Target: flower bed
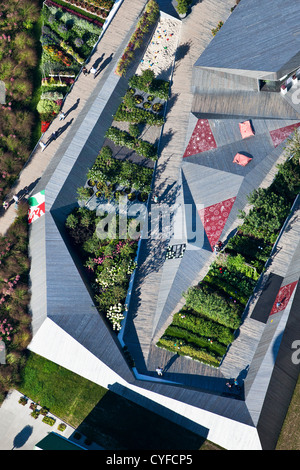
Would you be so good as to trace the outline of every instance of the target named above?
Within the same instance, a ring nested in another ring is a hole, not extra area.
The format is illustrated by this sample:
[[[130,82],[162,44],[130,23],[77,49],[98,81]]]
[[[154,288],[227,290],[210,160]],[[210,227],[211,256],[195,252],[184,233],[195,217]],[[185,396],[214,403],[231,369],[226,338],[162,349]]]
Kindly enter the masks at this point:
[[[79,12],[77,8],[68,8],[66,3],[62,2],[55,2],[52,0],[46,0],[44,4],[47,6],[54,6],[74,15],[75,15],[79,18],[81,18],[96,25],[101,28],[103,25],[103,21],[100,20],[88,14],[83,13],[81,9]]]
[[[28,309],[29,296],[28,283],[29,263],[27,251],[28,238],[27,209],[27,205],[23,203],[19,203],[18,215],[14,222],[9,228],[6,236],[0,238],[0,338],[5,343],[6,349],[6,362],[5,369],[0,369],[0,399],[10,388],[14,388],[19,379],[20,366],[25,360],[25,355],[26,349],[31,339],[31,319]]]
[[[125,75],[127,68],[134,58],[134,52],[142,46],[146,35],[149,31],[150,27],[156,22],[159,16],[159,6],[155,0],[149,0],[147,4],[144,12],[138,23],[135,31],[131,37],[129,42],[120,60],[117,65],[116,73],[121,76]]]
[[[106,238],[99,238],[97,235],[101,221],[96,216],[96,212],[85,208],[80,208],[74,210],[68,217],[66,221],[66,226],[72,243],[81,255],[82,262],[88,271],[91,285],[93,289],[95,303],[100,311],[108,320],[111,323],[113,330],[119,331],[121,328],[121,322],[124,317],[125,303],[130,277],[135,267],[134,259],[135,259],[137,247],[137,240],[133,240],[129,238],[121,239],[117,236],[113,239],[108,229]],[[118,226],[119,219],[116,221]]]

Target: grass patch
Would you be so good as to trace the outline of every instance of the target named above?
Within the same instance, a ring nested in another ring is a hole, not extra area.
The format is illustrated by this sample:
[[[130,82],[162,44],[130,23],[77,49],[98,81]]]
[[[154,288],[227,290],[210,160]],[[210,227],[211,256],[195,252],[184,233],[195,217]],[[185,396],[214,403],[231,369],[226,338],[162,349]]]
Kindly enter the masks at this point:
[[[26,366],[23,370],[22,381],[18,388],[20,392],[49,409],[51,413],[75,427],[79,433],[109,450],[136,449],[185,449],[196,450],[219,449],[218,447],[192,432],[146,409],[119,395],[83,378],[60,366],[30,351]]]
[[[275,450],[300,450],[300,432],[299,434],[300,422],[299,410],[300,404],[300,375],[293,394],[293,395],[286,417],[278,440],[277,445]]]
[[[43,406],[48,408],[54,414],[76,428],[85,418],[99,401],[106,394],[107,390],[68,370],[33,353],[30,353],[25,367],[22,372],[22,379],[19,387],[19,391],[34,401],[39,403]]]

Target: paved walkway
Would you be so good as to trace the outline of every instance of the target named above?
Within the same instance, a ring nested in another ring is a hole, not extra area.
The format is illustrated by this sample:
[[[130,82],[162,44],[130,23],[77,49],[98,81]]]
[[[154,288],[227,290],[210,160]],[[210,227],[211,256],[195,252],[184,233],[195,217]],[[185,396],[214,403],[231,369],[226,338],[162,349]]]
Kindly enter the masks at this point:
[[[71,137],[74,130],[78,125],[78,118],[89,98],[100,81],[105,81],[105,71],[112,60],[117,60],[126,43],[129,34],[129,37],[146,2],[145,0],[136,0],[133,2],[129,0],[123,0],[122,4],[112,20],[109,26],[103,35],[87,65],[88,70],[93,64],[97,63],[102,69],[101,73],[95,79],[93,75],[84,76],[81,72],[74,84],[70,93],[66,97],[62,109],[66,116],[65,120],[61,121],[56,117],[42,137],[42,142],[48,142],[53,132],[57,131],[59,135],[57,139],[52,141],[43,152],[38,144],[34,150],[28,162],[21,172],[18,180],[12,190],[7,200],[12,200],[13,194],[21,194],[25,187],[32,189],[38,181],[55,155],[64,144],[64,141]],[[0,218],[0,233],[4,235],[16,216],[14,204],[12,204]]]
[[[24,406],[18,403],[19,399],[22,395],[17,391],[15,390],[10,393],[1,406],[0,411],[0,444],[1,450],[33,450],[35,445],[52,431],[65,437],[68,438],[74,433],[74,428],[67,426],[64,432],[60,432],[57,428],[58,425],[64,422],[49,413],[48,415],[55,418],[56,422],[53,427],[52,427],[47,424],[42,422],[42,418],[40,415],[36,420],[31,416],[30,401]]]

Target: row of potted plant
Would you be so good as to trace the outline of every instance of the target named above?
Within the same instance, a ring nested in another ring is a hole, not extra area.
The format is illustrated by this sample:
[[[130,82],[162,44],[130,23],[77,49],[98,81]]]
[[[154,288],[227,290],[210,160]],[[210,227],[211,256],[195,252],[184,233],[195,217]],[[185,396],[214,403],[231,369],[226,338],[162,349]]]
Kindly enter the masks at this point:
[[[49,416],[48,413],[49,413],[49,409],[45,407],[39,407],[35,402],[31,402],[29,406],[29,408],[31,411],[30,415],[35,419],[39,419],[39,416],[43,416],[43,417],[42,421],[47,424],[51,426],[55,424],[56,420],[53,416]],[[24,396],[21,396],[19,400],[19,404],[23,405],[21,406],[26,406],[28,403],[28,398]],[[60,432],[63,432],[66,428],[66,424],[64,423],[60,423],[57,428]]]
[[[64,4],[69,4],[77,7],[81,10],[91,13],[103,19],[106,19],[112,7],[114,2],[106,0],[84,1],[86,0],[65,0]]]
[[[44,4],[47,6],[53,6],[59,8],[64,12],[70,13],[75,16],[79,18],[83,19],[98,26],[98,27],[102,27],[103,25],[104,19],[103,19],[96,15],[80,8],[78,7],[74,4],[68,3],[61,0],[45,0]]]

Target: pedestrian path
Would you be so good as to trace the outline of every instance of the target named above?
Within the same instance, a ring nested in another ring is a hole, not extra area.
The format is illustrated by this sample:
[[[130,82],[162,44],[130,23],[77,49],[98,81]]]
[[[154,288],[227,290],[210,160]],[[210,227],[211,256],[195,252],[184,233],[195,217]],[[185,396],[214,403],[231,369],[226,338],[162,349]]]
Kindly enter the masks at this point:
[[[33,189],[56,154],[61,153],[67,141],[70,141],[78,128],[80,123],[80,117],[84,111],[84,108],[96,87],[99,87],[99,82],[105,83],[106,72],[116,65],[117,61],[125,46],[127,39],[130,35],[145,5],[145,0],[136,0],[133,2],[129,0],[123,0],[122,4],[119,8],[101,39],[95,48],[94,52],[89,61],[86,65],[88,70],[96,63],[102,72],[96,75],[90,74],[86,76],[81,72],[77,78],[70,92],[65,99],[62,109],[66,116],[64,120],[60,121],[58,117],[53,121],[47,130],[42,136],[41,141],[44,143],[50,142],[43,151],[39,144],[37,144],[10,193],[7,200],[13,203],[12,196],[18,194],[22,194],[25,188]],[[4,235],[15,218],[16,214],[15,205],[12,203],[8,209],[4,212],[0,218],[0,234]],[[57,138],[51,140],[51,136],[54,131],[58,133]]]

